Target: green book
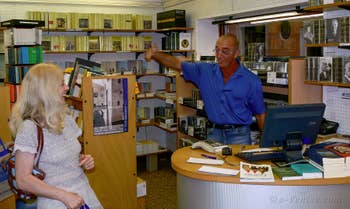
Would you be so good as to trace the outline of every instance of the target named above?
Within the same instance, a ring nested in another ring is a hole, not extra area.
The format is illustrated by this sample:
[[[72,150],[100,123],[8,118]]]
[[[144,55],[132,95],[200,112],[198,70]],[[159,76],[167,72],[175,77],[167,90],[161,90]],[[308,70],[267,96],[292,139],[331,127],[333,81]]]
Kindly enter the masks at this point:
[[[308,178],[306,179],[313,178],[323,178],[323,173],[319,169],[312,165],[308,163],[300,163],[296,164],[292,164],[291,167],[295,171],[303,176],[303,178]]]
[[[303,177],[302,175],[298,173],[289,166],[285,166],[287,167],[273,167],[272,169],[274,174],[280,178],[282,180],[296,180],[303,179]]]

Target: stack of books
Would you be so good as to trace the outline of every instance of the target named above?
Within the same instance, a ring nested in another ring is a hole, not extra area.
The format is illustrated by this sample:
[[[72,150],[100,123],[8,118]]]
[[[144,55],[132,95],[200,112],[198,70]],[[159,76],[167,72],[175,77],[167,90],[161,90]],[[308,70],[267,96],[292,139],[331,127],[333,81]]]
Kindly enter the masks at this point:
[[[294,163],[289,166],[281,167],[273,167],[273,173],[282,180],[291,180],[308,179],[319,178],[323,178],[323,174],[322,171],[309,163]]]
[[[324,142],[317,144],[311,146],[308,151],[307,154],[309,158],[309,162],[320,169],[324,171],[324,178],[334,178],[350,176],[350,142],[346,141],[341,141],[329,140]]]

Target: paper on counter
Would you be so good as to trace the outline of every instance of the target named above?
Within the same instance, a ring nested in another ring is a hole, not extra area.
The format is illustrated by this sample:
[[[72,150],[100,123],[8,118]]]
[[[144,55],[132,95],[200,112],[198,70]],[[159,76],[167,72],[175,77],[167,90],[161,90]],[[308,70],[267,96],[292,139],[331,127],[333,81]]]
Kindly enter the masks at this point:
[[[197,158],[191,157],[186,161],[190,163],[202,164],[217,165],[223,165],[224,163],[224,161],[222,160],[211,159]]]
[[[202,166],[202,167],[198,169],[198,171],[203,172],[215,174],[230,175],[237,175],[239,172],[239,170],[224,168],[219,168],[211,166]]]

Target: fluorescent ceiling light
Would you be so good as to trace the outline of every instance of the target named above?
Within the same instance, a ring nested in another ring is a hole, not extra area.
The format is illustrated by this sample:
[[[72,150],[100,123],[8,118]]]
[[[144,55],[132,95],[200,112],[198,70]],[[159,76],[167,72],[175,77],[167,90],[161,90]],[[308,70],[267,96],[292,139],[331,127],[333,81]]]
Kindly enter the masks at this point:
[[[276,18],[289,17],[299,15],[301,14],[295,11],[290,11],[292,12],[287,12],[272,14],[265,15],[259,16],[250,17],[242,18],[231,20],[225,21],[226,24],[239,23],[244,22],[248,22],[261,20],[268,19]]]
[[[323,13],[319,13],[319,14],[300,15],[298,16],[288,17],[273,19],[262,20],[258,21],[253,21],[249,23],[251,24],[259,24],[272,22],[281,21],[289,20],[302,19],[312,18],[321,17],[323,16]]]

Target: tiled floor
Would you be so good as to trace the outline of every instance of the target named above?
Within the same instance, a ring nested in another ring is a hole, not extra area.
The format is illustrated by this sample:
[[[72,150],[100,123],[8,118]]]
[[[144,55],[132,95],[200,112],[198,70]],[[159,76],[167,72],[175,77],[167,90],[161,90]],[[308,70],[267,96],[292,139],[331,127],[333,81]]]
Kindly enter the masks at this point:
[[[176,189],[176,173],[171,169],[170,153],[166,153],[168,154],[159,155],[158,170],[151,172],[147,172],[145,166],[146,162],[144,157],[139,157],[137,161],[138,167],[138,176],[145,180],[147,189],[146,204],[146,209],[176,209],[177,196]]]

